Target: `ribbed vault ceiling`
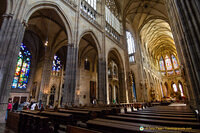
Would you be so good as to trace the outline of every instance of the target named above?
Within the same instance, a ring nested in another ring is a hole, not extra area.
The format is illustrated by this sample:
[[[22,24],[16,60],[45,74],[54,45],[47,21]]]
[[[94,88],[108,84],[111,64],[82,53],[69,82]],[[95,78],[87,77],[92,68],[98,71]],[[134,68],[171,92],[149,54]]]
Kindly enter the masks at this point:
[[[140,32],[141,38],[143,42],[145,48],[152,57],[153,55],[153,58],[157,59],[159,58],[161,54],[165,54],[171,52],[169,53],[174,53],[176,56],[176,47],[175,47],[173,38],[169,24],[165,21],[160,19],[153,19],[148,22],[148,23],[144,25]]]
[[[141,38],[141,42],[145,49],[147,53],[155,59],[159,58],[161,54],[170,53],[174,53],[174,55],[177,55],[176,49],[173,38],[170,26],[169,25],[166,7],[165,8],[164,1],[165,0],[115,0],[119,9],[121,15],[122,13],[125,19],[122,20],[126,20],[126,23],[130,24],[133,29]]]

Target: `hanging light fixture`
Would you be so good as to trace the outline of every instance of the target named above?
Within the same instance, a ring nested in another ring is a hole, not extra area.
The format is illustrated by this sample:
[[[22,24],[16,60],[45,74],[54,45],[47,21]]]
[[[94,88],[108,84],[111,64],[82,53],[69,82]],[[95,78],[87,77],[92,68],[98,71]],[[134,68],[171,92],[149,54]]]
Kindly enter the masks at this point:
[[[46,37],[47,35],[45,43],[43,44],[46,46],[48,46],[48,37],[49,27],[50,23],[49,25],[50,22],[48,22],[47,27],[47,32],[45,33],[47,33]],[[51,19],[51,14],[50,16],[50,21]]]
[[[85,60],[87,63],[88,60],[86,56]]]
[[[47,38],[44,45],[47,46],[48,46],[48,36]]]

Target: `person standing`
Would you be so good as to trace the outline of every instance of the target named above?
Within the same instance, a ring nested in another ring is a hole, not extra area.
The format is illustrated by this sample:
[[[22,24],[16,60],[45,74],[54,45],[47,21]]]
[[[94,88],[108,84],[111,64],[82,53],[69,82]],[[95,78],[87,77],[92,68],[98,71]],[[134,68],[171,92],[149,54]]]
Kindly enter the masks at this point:
[[[17,111],[18,110],[19,100],[18,102],[17,100],[13,106],[13,111]]]
[[[9,100],[7,108],[5,120],[7,120],[8,112],[10,112],[12,109],[12,104],[11,100]]]

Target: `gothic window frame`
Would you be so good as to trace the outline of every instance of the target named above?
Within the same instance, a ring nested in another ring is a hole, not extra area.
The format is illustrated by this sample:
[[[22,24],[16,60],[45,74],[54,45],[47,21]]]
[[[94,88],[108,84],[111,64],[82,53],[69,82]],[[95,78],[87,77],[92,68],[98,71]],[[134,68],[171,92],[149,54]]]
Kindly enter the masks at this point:
[[[166,54],[164,60],[165,60],[165,66],[167,71],[172,71],[173,70],[173,64],[172,64],[172,61],[169,55]],[[167,63],[170,63],[170,66],[167,66]],[[170,68],[172,68],[170,69]],[[170,66],[171,66],[171,67]],[[170,68],[169,67],[170,67]]]
[[[121,24],[118,18],[117,19],[117,15],[116,12],[117,8],[114,1],[112,0],[106,1],[108,0],[106,0],[105,9],[105,17],[106,21],[112,28],[118,32],[118,34],[121,34]]]
[[[174,92],[178,92],[178,89],[176,84],[175,83],[171,83],[173,84],[171,85],[173,89]]]
[[[165,59],[164,61],[163,56],[161,56],[159,60],[159,67],[160,71],[162,71],[166,71],[165,64]],[[162,70],[161,67],[161,62],[160,64],[161,60],[163,63],[163,68],[165,69]]]
[[[171,61],[174,69],[178,69],[179,67],[178,61],[176,57],[172,54],[171,57]],[[174,63],[174,59],[176,61],[177,67],[175,67]]]
[[[31,62],[32,56],[30,51],[29,50],[24,44],[25,43],[21,43],[20,47],[20,51],[19,51],[17,63],[14,76],[11,87],[13,89],[17,88],[18,89],[26,89],[28,84],[29,76],[30,78]]]
[[[62,67],[60,58],[55,54],[53,60],[52,67],[52,71],[55,72],[59,72],[60,71]]]
[[[178,87],[181,93],[182,98],[184,95],[183,86],[181,81],[178,82]],[[180,88],[180,86],[181,86],[181,87]]]
[[[86,70],[90,71],[90,61],[86,58],[84,61],[84,70]]]
[[[126,36],[127,46],[129,58],[129,62],[135,63],[135,57],[136,47],[133,36],[131,32],[127,30],[126,32]]]

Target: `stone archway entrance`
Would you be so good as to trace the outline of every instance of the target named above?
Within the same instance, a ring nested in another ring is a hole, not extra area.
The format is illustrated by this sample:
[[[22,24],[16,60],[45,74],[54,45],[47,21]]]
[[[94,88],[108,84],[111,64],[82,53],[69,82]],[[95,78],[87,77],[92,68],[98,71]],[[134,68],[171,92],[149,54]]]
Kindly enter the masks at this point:
[[[112,104],[113,102],[117,103],[126,102],[126,91],[124,85],[125,85],[124,82],[125,82],[124,79],[123,67],[121,59],[117,51],[115,50],[111,50],[108,55],[108,72],[107,74],[108,78],[108,82],[109,86],[107,90],[108,90],[107,93],[108,94],[107,96],[109,101],[108,103]],[[110,86],[112,86],[112,89],[110,89]]]
[[[97,100],[98,103],[98,53],[97,42],[96,44],[94,37],[91,35],[93,34],[87,33],[89,34],[85,34],[81,39],[79,45],[79,50],[78,55],[79,59],[78,64],[78,73],[79,77],[78,80],[79,80],[76,91],[78,92],[76,96],[77,102],[78,103],[82,105],[89,105],[93,103],[93,100]]]

